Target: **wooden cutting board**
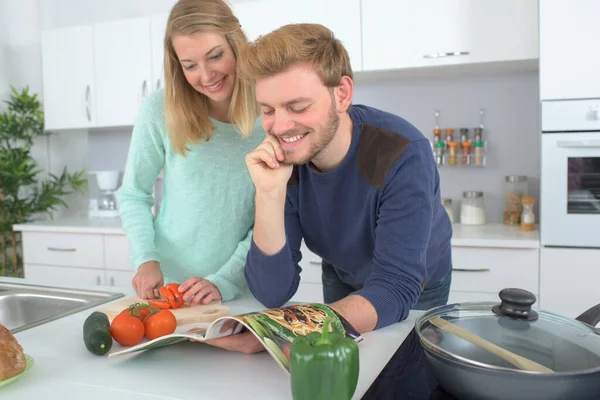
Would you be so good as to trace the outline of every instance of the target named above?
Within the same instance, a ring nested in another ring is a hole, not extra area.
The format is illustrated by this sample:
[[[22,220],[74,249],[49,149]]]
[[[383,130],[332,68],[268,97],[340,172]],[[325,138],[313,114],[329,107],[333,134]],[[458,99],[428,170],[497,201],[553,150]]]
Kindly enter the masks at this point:
[[[182,325],[194,323],[205,322],[209,323],[219,318],[229,314],[229,308],[221,304],[220,300],[204,305],[198,305],[191,307],[187,305],[178,309],[169,309],[176,317],[178,325]],[[146,303],[147,301],[135,296],[124,298],[111,303],[105,304],[94,310],[107,314],[110,321],[117,315],[130,305],[137,303]]]

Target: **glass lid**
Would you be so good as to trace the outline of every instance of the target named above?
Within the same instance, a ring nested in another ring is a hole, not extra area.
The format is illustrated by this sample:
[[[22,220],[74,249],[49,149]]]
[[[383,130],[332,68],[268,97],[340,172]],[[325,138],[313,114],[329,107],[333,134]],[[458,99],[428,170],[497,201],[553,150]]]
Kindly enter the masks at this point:
[[[434,354],[459,362],[490,368],[540,373],[567,372],[581,372],[592,369],[600,369],[600,330],[593,327],[600,321],[600,306],[594,307],[573,320],[553,313],[531,308],[537,299],[531,292],[513,288],[500,291],[500,303],[485,302],[473,303],[451,304],[428,310],[416,320],[416,329],[422,343],[426,349],[433,350]]]

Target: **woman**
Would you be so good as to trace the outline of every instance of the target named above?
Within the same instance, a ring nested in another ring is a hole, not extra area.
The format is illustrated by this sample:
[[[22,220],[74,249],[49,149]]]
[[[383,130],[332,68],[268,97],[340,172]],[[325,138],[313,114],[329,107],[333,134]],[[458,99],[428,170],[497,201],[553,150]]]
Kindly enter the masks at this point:
[[[133,131],[123,183],[118,193],[122,223],[130,244],[130,262],[138,270],[131,283],[139,298],[150,299],[155,298],[155,289],[169,282],[181,283],[178,290],[184,293],[183,298],[192,305],[203,304],[216,300],[230,301],[247,289],[243,270],[251,239],[254,214],[254,188],[246,170],[244,157],[266,137],[258,119],[259,112],[252,86],[241,81],[236,72],[236,59],[239,48],[247,43],[247,39],[231,10],[223,0],[180,0],[172,9],[167,24],[164,45],[165,89],[149,96],[139,114]],[[156,217],[151,214],[153,185],[162,168],[164,178],[163,201]]]

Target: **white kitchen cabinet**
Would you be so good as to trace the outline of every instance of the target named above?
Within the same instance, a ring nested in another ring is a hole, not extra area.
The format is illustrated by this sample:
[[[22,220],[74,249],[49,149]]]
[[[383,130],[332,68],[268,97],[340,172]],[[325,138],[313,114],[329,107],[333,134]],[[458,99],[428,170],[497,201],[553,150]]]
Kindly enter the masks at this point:
[[[168,13],[151,17],[150,24],[152,67],[152,84],[151,91],[157,91],[164,88],[164,68],[163,64],[164,56],[164,39],[168,17]]]
[[[600,97],[600,79],[598,79],[598,72],[600,65],[600,53],[598,49],[598,39],[600,35],[600,26],[597,21],[600,14],[600,0],[575,0],[571,1],[557,0],[542,0],[540,4],[539,22],[540,26],[540,96],[542,100],[596,98]]]
[[[97,269],[73,267],[65,267],[53,265],[35,264],[31,264],[25,263],[24,269],[25,271],[25,279],[29,279],[46,283],[51,286],[69,286],[78,287],[82,285],[106,285],[106,271],[103,269]]]
[[[41,36],[43,79],[43,104],[45,115],[45,128],[49,130],[80,128],[86,128],[92,126],[95,122],[94,98],[95,92],[94,69],[94,34],[92,26],[78,26],[74,27],[42,31]]]
[[[537,0],[383,0],[363,0],[362,5],[362,25],[363,67],[366,71],[494,62],[538,59],[538,15]],[[451,54],[440,58],[440,54]],[[462,52],[467,54],[457,55]]]
[[[549,248],[541,248],[540,274],[541,308],[571,318],[575,318],[588,309],[600,303],[600,292],[597,287],[600,275],[600,249]]]
[[[44,230],[46,231],[22,231],[24,270],[25,278],[39,280],[52,285],[93,285],[116,286],[129,286],[136,271],[129,267],[129,244],[125,235],[102,233],[81,233]]]
[[[108,127],[132,125],[145,98],[150,93],[152,82],[152,65],[150,27],[150,18],[135,18],[119,21],[99,23],[94,25],[94,52],[96,95],[96,126]]]
[[[255,40],[260,35],[266,34],[284,25],[295,23],[317,23],[323,25],[332,30],[334,34],[344,45],[349,54],[353,71],[362,71],[360,0],[257,0],[233,4],[233,10],[249,40]]]

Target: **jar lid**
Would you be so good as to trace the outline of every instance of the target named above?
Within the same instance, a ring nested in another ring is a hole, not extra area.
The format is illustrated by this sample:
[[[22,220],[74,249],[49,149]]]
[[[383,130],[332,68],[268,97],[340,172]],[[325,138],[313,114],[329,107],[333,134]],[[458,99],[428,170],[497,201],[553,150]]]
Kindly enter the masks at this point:
[[[461,128],[460,131],[462,133],[467,134],[469,130],[468,128]]]
[[[452,141],[448,143],[448,146],[451,147],[457,147],[458,143],[456,141]]]
[[[474,144],[475,147],[483,147],[483,143],[480,141],[476,141]]]
[[[435,147],[442,148],[446,147],[445,146],[444,142],[440,142],[442,141],[438,142],[435,145]]]
[[[466,141],[462,143],[462,146],[465,147],[469,147],[471,146],[471,142],[467,141]]]
[[[522,202],[522,204],[527,204],[529,205],[534,204],[535,201],[533,197],[531,196],[525,195],[527,196],[523,196],[521,200]]]
[[[433,133],[436,134],[437,134],[441,133],[441,129],[437,128],[435,128],[434,130],[433,128]]]
[[[518,183],[525,182],[527,179],[527,177],[525,176],[512,175],[510,176],[506,176],[505,179],[506,182],[514,183]]]
[[[467,191],[463,192],[463,197],[466,198],[474,198],[483,197],[483,192],[481,191]]]
[[[456,130],[453,128],[446,128],[446,132],[448,133],[452,133]]]

